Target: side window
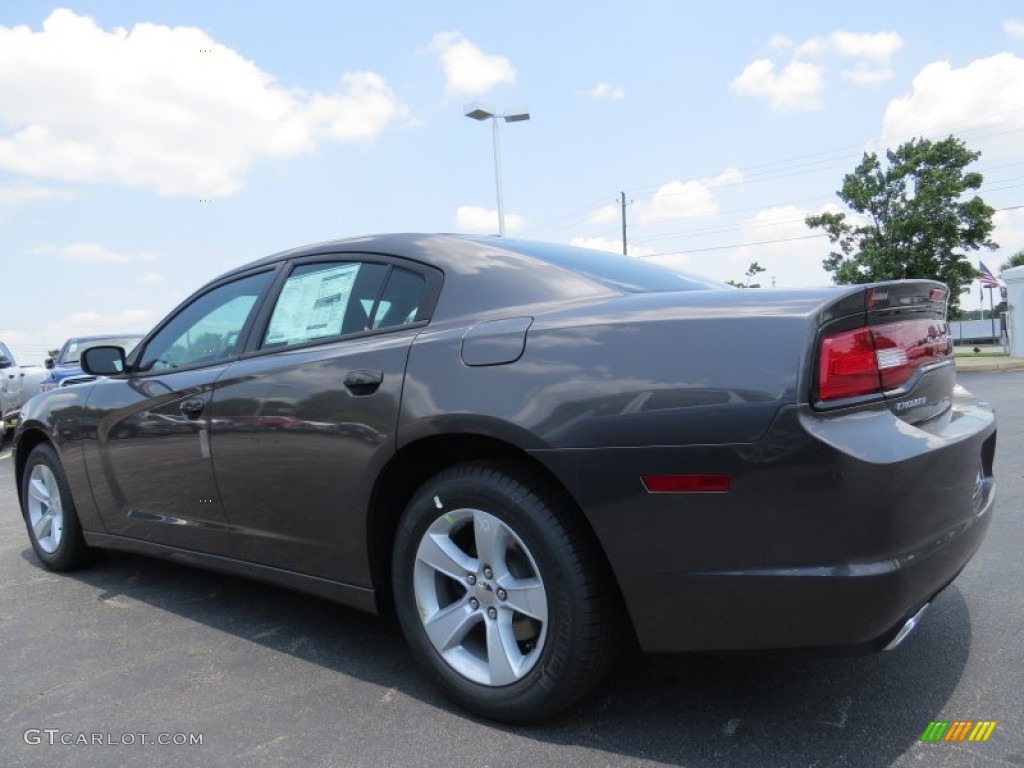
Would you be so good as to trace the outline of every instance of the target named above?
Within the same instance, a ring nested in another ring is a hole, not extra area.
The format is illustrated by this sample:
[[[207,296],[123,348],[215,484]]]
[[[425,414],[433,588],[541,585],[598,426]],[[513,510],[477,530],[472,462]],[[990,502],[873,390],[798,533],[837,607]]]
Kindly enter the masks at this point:
[[[143,350],[138,366],[141,371],[158,371],[222,360],[236,353],[241,332],[259,297],[272,282],[273,272],[263,272],[218,287],[202,295],[186,306],[164,326]]]
[[[318,340],[367,330],[370,326],[370,315],[388,269],[386,265],[360,262],[334,262],[300,265],[292,271],[281,290],[268,325],[262,344],[264,348],[308,343]]]
[[[384,328],[403,325],[415,322],[426,292],[426,281],[422,275],[404,269],[394,268],[391,273],[375,313],[372,324],[373,328]]]

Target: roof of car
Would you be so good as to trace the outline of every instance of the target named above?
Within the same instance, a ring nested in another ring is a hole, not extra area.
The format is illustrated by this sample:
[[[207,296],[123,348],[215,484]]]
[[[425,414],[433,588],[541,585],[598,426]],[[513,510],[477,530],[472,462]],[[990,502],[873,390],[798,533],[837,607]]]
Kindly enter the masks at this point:
[[[402,258],[441,270],[445,276],[446,286],[434,311],[434,320],[503,312],[507,309],[634,292],[721,289],[733,290],[724,285],[646,260],[628,258],[622,255],[561,244],[485,235],[442,233],[392,233],[368,235],[324,241],[286,250],[242,265],[218,277],[208,285],[263,267],[298,258],[347,253]]]
[[[258,266],[309,255],[336,252],[398,254],[411,258],[419,254],[425,263],[438,264],[437,257],[444,261],[444,252],[439,252],[437,247],[474,243],[479,247],[480,240],[474,236],[440,233],[390,233],[366,235],[322,241],[285,250],[251,262],[227,273],[231,274]],[[501,248],[501,240],[495,236],[489,238],[494,248]]]

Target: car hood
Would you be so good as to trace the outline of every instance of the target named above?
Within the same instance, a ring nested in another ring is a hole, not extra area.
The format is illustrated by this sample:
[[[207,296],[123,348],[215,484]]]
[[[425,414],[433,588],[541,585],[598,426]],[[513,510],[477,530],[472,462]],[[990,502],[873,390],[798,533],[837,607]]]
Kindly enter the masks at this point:
[[[51,377],[55,379],[60,379],[76,375],[81,375],[83,372],[79,363],[69,363],[65,364],[58,364],[49,371]]]

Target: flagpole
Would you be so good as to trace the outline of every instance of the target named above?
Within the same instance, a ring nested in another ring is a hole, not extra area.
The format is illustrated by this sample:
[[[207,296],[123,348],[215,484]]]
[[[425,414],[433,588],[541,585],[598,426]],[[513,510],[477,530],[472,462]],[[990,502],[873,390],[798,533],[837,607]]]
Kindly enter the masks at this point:
[[[990,309],[990,318],[991,322],[992,336],[993,340],[995,340],[999,337],[996,336],[995,330],[994,311],[993,296],[992,292],[993,286],[985,286],[989,289]]]

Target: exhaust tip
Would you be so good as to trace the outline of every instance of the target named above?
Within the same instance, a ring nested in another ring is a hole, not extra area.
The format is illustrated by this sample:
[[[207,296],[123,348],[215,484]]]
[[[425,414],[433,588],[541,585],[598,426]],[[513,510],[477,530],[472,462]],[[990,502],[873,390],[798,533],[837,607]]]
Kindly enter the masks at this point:
[[[914,614],[908,618],[889,643],[883,647],[882,651],[890,651],[896,648],[911,634],[918,624],[931,603],[926,603]]]

